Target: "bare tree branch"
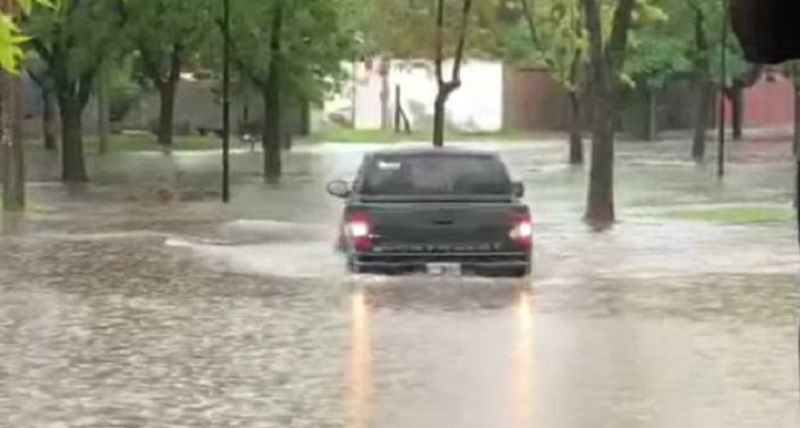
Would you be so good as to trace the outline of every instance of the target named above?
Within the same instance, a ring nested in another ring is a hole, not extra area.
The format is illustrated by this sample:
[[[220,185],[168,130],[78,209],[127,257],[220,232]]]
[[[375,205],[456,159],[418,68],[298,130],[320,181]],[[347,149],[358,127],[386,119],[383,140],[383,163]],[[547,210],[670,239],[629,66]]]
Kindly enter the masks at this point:
[[[454,57],[454,63],[452,71],[451,85],[454,87],[451,90],[457,89],[460,85],[460,73],[469,25],[469,17],[473,1],[474,0],[464,0],[461,19],[461,24],[459,30],[459,38]]]
[[[444,16],[444,0],[437,0],[436,24],[435,41],[435,72],[438,84],[440,85],[444,85],[444,79],[442,65],[444,55],[443,50],[443,38]]]

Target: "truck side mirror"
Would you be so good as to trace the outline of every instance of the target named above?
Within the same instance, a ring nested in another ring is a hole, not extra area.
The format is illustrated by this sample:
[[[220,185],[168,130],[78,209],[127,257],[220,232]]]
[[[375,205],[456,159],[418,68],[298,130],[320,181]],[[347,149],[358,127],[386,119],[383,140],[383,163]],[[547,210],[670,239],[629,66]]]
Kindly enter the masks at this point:
[[[351,192],[350,187],[348,182],[343,180],[335,180],[328,183],[326,187],[327,192],[332,196],[344,199],[350,196]]]
[[[520,198],[524,197],[525,193],[525,188],[523,183],[521,182],[514,182],[513,184],[512,182],[513,195],[518,198]]]

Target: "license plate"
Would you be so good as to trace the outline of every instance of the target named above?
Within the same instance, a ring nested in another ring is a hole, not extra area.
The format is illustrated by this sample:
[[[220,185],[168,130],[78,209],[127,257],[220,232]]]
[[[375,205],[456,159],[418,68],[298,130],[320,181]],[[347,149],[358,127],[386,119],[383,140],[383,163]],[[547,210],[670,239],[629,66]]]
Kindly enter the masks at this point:
[[[438,275],[461,275],[461,265],[457,263],[430,263],[426,264],[427,274]]]

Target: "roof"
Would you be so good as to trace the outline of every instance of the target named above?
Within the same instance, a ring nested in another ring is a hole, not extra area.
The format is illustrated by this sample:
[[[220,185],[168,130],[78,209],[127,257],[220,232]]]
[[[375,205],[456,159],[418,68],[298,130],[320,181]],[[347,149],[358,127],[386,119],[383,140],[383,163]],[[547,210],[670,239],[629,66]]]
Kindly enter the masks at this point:
[[[496,154],[492,151],[476,149],[468,149],[461,147],[444,147],[440,148],[430,147],[404,147],[402,148],[395,148],[383,149],[375,151],[369,154],[372,156],[397,155],[405,155],[409,156],[428,155],[446,154],[474,156],[495,156]]]

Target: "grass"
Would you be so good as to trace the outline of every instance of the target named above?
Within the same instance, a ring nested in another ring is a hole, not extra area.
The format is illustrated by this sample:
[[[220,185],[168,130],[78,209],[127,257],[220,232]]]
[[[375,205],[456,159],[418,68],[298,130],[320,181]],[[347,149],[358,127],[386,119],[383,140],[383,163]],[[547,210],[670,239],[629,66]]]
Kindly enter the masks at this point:
[[[775,207],[727,207],[725,208],[720,208],[696,210],[681,210],[669,212],[667,216],[674,219],[732,225],[748,225],[781,224],[788,223],[794,219],[794,213],[791,208]]]
[[[160,151],[161,149],[157,142],[155,136],[147,135],[114,135],[110,137],[107,149],[107,153],[120,153],[141,152]],[[216,138],[199,136],[174,136],[173,141],[172,151],[189,151],[212,150],[220,147],[220,143]],[[84,140],[86,153],[96,154],[99,150],[99,143],[97,139],[93,137],[88,137]]]
[[[397,134],[390,130],[357,130],[338,127],[333,127],[309,137],[308,142],[319,143],[329,142],[336,143],[395,143],[413,141],[417,142],[430,141],[431,137],[430,131],[419,131],[408,134]],[[120,153],[153,152],[161,151],[155,136],[148,134],[140,135],[111,135],[107,149],[107,153],[111,154]],[[471,142],[481,142],[489,140],[493,142],[508,141],[530,141],[535,138],[532,134],[516,131],[504,131],[496,133],[480,133],[476,134],[454,133],[448,133],[445,137],[446,141]],[[173,137],[172,151],[200,151],[217,149],[221,147],[221,143],[216,137],[193,135],[195,136],[177,136]],[[97,154],[99,150],[99,143],[97,138],[93,136],[84,136],[84,152],[88,154]],[[30,140],[27,144],[35,150],[40,149],[42,145],[41,141]],[[232,136],[232,146],[240,145],[238,137]]]
[[[431,133],[427,131],[415,131],[410,134],[396,133],[391,130],[361,130],[338,127],[332,127],[310,137],[312,142],[353,143],[394,143],[408,141],[430,141]],[[533,138],[531,134],[518,131],[503,131],[495,133],[480,133],[472,134],[453,132],[447,133],[445,140],[454,140],[467,142],[492,140],[493,141],[529,141]]]
[[[160,152],[162,148],[158,145],[156,137],[151,135],[111,135],[107,149],[108,154],[123,153],[148,152]],[[172,151],[194,151],[211,150],[219,148],[221,144],[218,139],[211,137],[197,136],[174,136],[173,141]],[[93,136],[84,136],[84,153],[91,155],[96,155],[99,151],[99,142],[97,138]],[[26,143],[33,150],[43,150],[41,140],[31,140]],[[232,138],[232,143],[238,144],[238,139]]]
[[[26,205],[24,212],[32,214],[45,214],[50,213],[54,211],[52,208],[42,205],[35,203],[29,201]],[[3,202],[0,198],[0,212],[3,212]]]

